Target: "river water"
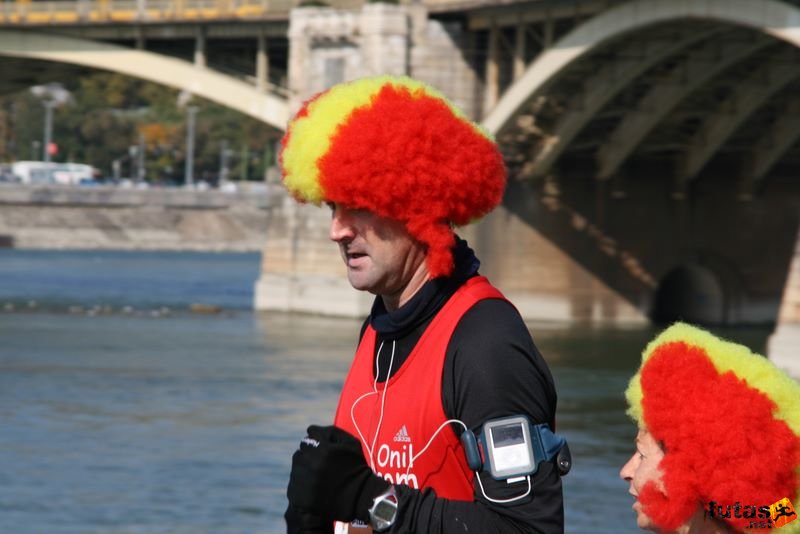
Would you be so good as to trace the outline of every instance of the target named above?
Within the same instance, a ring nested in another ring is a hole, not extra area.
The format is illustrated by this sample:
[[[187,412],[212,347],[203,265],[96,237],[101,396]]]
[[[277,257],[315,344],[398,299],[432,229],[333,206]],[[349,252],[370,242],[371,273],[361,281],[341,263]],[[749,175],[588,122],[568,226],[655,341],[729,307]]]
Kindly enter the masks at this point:
[[[0,533],[281,533],[290,457],[307,424],[330,422],[361,321],[249,311],[260,259],[257,254],[233,254],[0,250]],[[637,532],[626,484],[616,474],[633,449],[634,425],[625,417],[622,393],[645,344],[657,332],[653,327],[605,328],[543,323],[530,325],[534,338],[551,366],[559,393],[558,428],[570,441],[575,469],[564,479],[567,533]],[[762,351],[767,330],[726,332]],[[219,313],[189,313],[192,303],[218,307]]]

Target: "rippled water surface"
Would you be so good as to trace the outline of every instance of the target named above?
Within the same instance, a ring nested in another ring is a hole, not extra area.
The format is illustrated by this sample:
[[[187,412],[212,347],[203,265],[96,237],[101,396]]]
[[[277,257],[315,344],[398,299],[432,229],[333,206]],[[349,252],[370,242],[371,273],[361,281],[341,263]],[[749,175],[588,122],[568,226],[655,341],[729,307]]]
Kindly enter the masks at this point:
[[[15,251],[0,251],[0,533],[283,533],[284,492],[292,452],[308,423],[331,421],[337,398],[354,346],[361,321],[250,312],[252,291],[261,260],[254,254]],[[567,532],[637,532],[626,485],[616,473],[632,451],[634,428],[625,416],[622,393],[644,345],[655,333],[654,328],[596,329],[563,325],[531,324],[533,335],[552,368],[559,392],[558,430],[569,438],[576,466],[565,480]],[[219,314],[189,313],[188,306],[199,303],[219,307]],[[744,341],[761,351],[765,333],[752,330]]]

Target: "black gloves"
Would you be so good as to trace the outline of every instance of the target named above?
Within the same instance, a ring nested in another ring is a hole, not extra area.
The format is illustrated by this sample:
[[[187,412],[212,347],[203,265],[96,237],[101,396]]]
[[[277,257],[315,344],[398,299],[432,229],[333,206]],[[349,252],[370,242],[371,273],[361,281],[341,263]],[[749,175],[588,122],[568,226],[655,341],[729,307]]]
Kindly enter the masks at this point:
[[[368,512],[375,497],[387,490],[390,484],[373,473],[364,458],[360,442],[355,437],[334,426],[309,426],[307,437],[301,441],[299,450],[293,455],[291,471],[287,494],[291,506],[322,518],[347,522],[357,519],[367,522],[369,518]]]
[[[287,526],[287,534],[333,534],[334,525],[332,520],[325,520],[313,515],[299,510],[290,504],[284,516]]]

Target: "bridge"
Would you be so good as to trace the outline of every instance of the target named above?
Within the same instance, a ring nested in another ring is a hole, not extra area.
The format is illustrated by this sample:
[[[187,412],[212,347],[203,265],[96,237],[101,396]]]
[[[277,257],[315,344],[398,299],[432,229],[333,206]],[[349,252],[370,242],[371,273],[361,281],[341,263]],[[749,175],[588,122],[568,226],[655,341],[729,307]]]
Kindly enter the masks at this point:
[[[794,349],[800,341],[800,246],[798,240],[800,139],[800,0],[540,0],[491,2],[479,0],[384,3],[334,2],[333,7],[233,0],[205,5],[185,2],[121,4],[108,0],[99,4],[69,2],[6,4],[0,22],[0,54],[10,63],[8,88],[50,76],[54,64],[115,70],[186,90],[257,117],[279,130],[302,100],[338,81],[376,73],[408,74],[435,85],[499,138],[512,177],[503,207],[464,233],[485,261],[483,269],[517,304],[526,317],[620,323],[679,318],[713,324],[776,324],[769,356],[786,367],[798,365]],[[336,251],[327,240],[326,211],[286,201],[271,210],[257,299],[259,308],[357,315],[367,312],[370,298],[348,289]],[[240,73],[229,72],[231,65],[246,65]]]

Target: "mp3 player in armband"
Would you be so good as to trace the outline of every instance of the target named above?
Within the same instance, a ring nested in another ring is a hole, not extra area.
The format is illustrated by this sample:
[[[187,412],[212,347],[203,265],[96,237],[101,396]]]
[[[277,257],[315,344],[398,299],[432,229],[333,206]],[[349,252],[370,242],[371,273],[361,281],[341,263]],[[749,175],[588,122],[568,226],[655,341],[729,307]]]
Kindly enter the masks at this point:
[[[477,439],[472,432],[466,430],[462,433],[461,440],[464,447],[469,467],[476,471],[483,470],[488,471],[493,478],[500,480],[531,475],[537,471],[539,463],[555,458],[560,475],[566,475],[571,467],[571,458],[568,446],[564,438],[552,432],[547,424],[531,425],[526,416],[512,416],[485,422]]]

